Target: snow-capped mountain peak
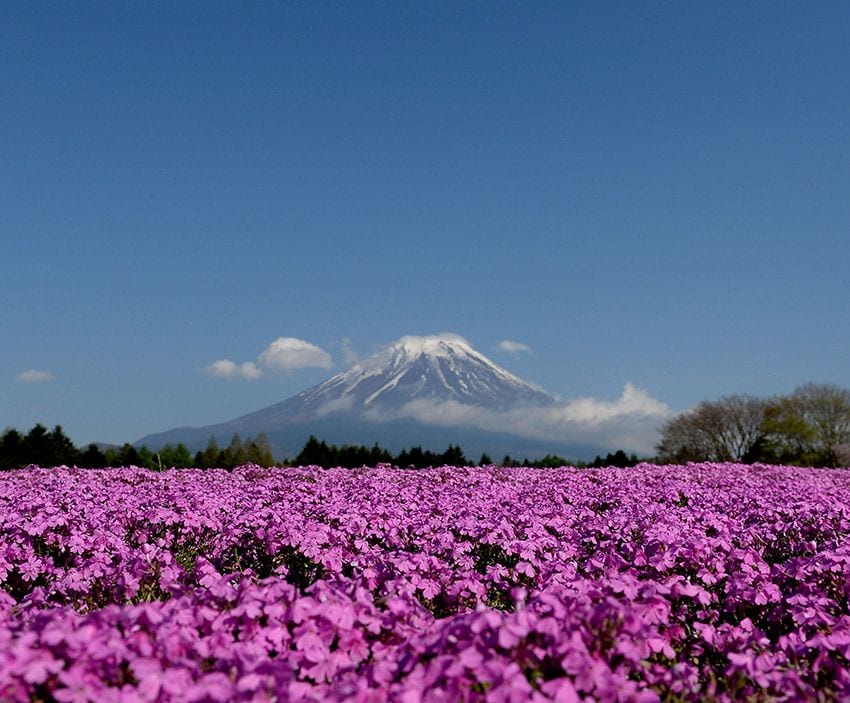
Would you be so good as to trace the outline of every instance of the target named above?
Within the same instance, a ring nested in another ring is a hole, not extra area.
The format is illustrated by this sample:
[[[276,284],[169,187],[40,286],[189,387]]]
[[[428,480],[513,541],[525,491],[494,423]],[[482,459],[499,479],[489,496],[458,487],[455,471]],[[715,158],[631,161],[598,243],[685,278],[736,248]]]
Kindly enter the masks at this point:
[[[551,403],[552,398],[541,389],[518,378],[473,348],[470,343],[458,335],[445,333],[431,336],[405,336],[379,352],[355,364],[351,368],[296,396],[302,402],[301,413],[324,413],[338,411],[397,410],[413,400],[451,401],[489,408],[504,408],[519,405]]]

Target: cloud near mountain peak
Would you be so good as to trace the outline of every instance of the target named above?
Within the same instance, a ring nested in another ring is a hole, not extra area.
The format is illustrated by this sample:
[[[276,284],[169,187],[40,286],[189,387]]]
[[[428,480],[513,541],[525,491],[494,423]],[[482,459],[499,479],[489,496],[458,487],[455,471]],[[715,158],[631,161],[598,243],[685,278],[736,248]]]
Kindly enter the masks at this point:
[[[500,410],[472,406],[452,400],[444,401],[424,398],[412,400],[395,413],[376,412],[371,415],[373,420],[384,421],[407,418],[434,425],[447,426],[464,425],[491,432],[508,432],[529,438],[554,441],[575,442],[598,442],[603,445],[620,447],[643,454],[652,454],[658,429],[674,413],[668,405],[654,398],[645,390],[627,382],[620,397],[612,401],[588,397],[558,402],[549,406],[529,406]]]
[[[329,369],[333,364],[330,354],[318,346],[305,340],[293,337],[278,337],[267,346],[258,356],[256,362],[249,361],[240,363],[227,359],[222,359],[212,362],[203,369],[206,374],[215,377],[229,379],[238,378],[252,380],[262,377],[266,371],[278,371],[287,373],[298,369],[315,367]]]

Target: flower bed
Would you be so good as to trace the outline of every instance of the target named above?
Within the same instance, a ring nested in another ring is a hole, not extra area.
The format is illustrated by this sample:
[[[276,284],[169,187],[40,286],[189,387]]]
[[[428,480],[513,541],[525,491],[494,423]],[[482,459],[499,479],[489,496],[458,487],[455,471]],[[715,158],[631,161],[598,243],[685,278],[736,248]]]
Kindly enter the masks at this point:
[[[444,467],[416,472],[385,468],[350,470],[240,468],[234,471],[25,469],[0,476],[0,701],[462,701],[850,701],[850,471],[693,463],[689,466],[591,470],[552,470]]]

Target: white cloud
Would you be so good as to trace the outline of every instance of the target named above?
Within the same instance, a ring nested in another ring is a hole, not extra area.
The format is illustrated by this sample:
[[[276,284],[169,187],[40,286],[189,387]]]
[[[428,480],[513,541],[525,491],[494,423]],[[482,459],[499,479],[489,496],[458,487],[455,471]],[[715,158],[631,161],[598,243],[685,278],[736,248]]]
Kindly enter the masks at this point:
[[[647,391],[636,387],[631,383],[626,383],[621,396],[615,401],[606,401],[589,397],[571,400],[566,402],[561,406],[562,411],[561,419],[565,422],[578,423],[588,425],[598,425],[619,417],[630,416],[666,417],[672,412],[666,404],[651,397]]]
[[[536,406],[499,411],[467,405],[454,401],[438,401],[427,399],[418,399],[406,404],[395,417],[372,415],[374,420],[390,420],[399,417],[413,418],[426,423],[444,426],[464,425],[495,432],[508,432],[529,438],[587,444],[592,443],[646,455],[653,454],[660,426],[672,415],[671,409],[664,403],[654,398],[645,390],[627,382],[620,397],[612,401],[589,398],[581,398],[557,403],[547,406]]]
[[[346,337],[341,340],[341,351],[344,365],[347,367],[352,366],[359,362],[359,357],[353,348],[352,339]]]
[[[523,343],[511,340],[502,340],[496,345],[499,350],[515,355],[522,353],[531,353],[532,351],[531,347]]]
[[[18,374],[16,378],[18,382],[30,384],[51,381],[56,377],[50,372],[45,370],[29,369]]]
[[[330,414],[341,411],[349,411],[353,409],[355,400],[353,396],[342,396],[342,397],[331,400],[324,403],[316,410],[317,417],[324,417]]]
[[[228,359],[222,359],[209,364],[204,370],[207,374],[215,377],[232,379],[231,378],[257,379],[263,375],[263,371],[253,362],[246,362],[239,364]]]
[[[330,368],[332,364],[331,356],[319,347],[303,340],[291,337],[280,337],[268,345],[259,355],[256,362],[247,362],[239,363],[226,358],[215,361],[204,368],[204,372],[211,376],[230,379],[237,378],[253,380],[262,377],[265,371],[282,371],[287,372],[302,368],[311,367]]]
[[[292,337],[280,337],[268,345],[258,358],[258,362],[265,367],[285,371],[290,371],[302,368],[315,367],[329,369],[332,365],[332,358],[328,353],[319,347],[304,340]]]

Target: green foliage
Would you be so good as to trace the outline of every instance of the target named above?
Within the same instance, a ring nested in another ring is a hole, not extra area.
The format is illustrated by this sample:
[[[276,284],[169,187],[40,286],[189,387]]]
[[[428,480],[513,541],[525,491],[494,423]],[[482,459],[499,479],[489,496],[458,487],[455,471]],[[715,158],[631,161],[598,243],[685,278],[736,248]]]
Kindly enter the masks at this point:
[[[365,466],[375,466],[382,463],[388,463],[392,462],[392,457],[388,451],[379,447],[376,442],[371,448],[360,445],[344,445],[337,447],[318,440],[315,436],[311,436],[292,463],[296,465],[313,465],[327,468],[334,467],[355,468]]]
[[[572,463],[565,458],[558,455],[548,454],[541,459],[533,462],[526,461],[522,462],[524,466],[542,468],[556,468],[569,465]]]
[[[80,454],[78,465],[87,468],[102,468],[107,465],[106,458],[103,452],[93,443],[88,445],[86,449]]]
[[[474,569],[481,574],[485,574],[488,566],[502,566],[509,569],[515,567],[519,561],[519,556],[515,554],[508,554],[501,545],[480,541],[475,544],[470,554],[474,561]]]
[[[810,383],[799,387],[789,396],[777,398],[768,403],[762,428],[765,439],[765,448],[770,458],[783,463],[834,467],[847,463],[847,450],[850,445],[850,391],[831,384],[816,384]]]
[[[102,450],[90,443],[83,451],[77,449],[58,425],[51,432],[39,423],[25,437],[15,429],[8,429],[0,437],[0,470],[22,467],[32,463],[44,466],[64,465],[91,468],[135,466],[161,471],[173,468],[219,468],[232,469],[240,465],[277,466],[267,435],[262,431],[254,438],[248,437],[244,440],[236,432],[226,448],[221,449],[215,436],[211,436],[205,449],[192,455],[185,444],[167,444],[155,451],[143,446],[137,447],[127,443]],[[376,443],[371,446],[351,444],[335,446],[311,436],[289,465],[354,468],[387,464],[409,469],[417,469],[438,466],[470,466],[476,463],[467,459],[461,447],[451,444],[442,452],[434,452],[415,445],[394,455]],[[575,462],[551,453],[541,459],[517,461],[506,455],[500,465],[508,467],[515,466],[553,468],[568,465],[582,466],[582,462]],[[595,465],[632,465],[638,461],[635,456],[627,457],[621,449],[603,459],[597,457]],[[477,462],[479,466],[490,465],[494,462],[485,451]]]
[[[77,465],[83,455],[65,434],[61,426],[57,425],[50,431],[39,422],[25,436],[13,428],[7,429],[0,438],[0,469],[9,469],[18,468],[31,464],[37,464],[42,466]]]
[[[609,453],[603,458],[597,454],[596,458],[587,466],[593,468],[599,468],[611,466],[622,468],[632,467],[641,462],[635,454],[627,455],[621,448],[613,453]]]
[[[311,559],[295,546],[284,545],[274,553],[270,553],[262,541],[247,535],[238,545],[234,545],[215,560],[216,566],[222,573],[252,571],[258,579],[268,578],[276,573],[281,567],[285,567],[285,580],[303,591],[324,575],[324,567]]]
[[[10,428],[6,430],[0,439],[0,468],[5,469],[15,468],[26,464],[25,455],[24,439],[18,431]]]
[[[228,447],[223,450],[220,449],[215,436],[211,436],[206,448],[202,451],[196,453],[194,457],[190,457],[187,451],[179,457],[180,461],[187,461],[187,466],[192,465],[199,468],[221,468],[230,469],[247,464],[253,464],[261,466],[272,466],[276,465],[268,439],[265,433],[261,431],[255,439],[248,437],[244,442],[238,433],[234,434]]]
[[[450,444],[443,453],[438,454],[428,450],[422,450],[421,446],[416,446],[408,450],[403,450],[392,460],[393,464],[403,468],[421,468],[444,465],[463,466],[472,464],[466,458],[461,448]],[[482,459],[489,457],[485,454]]]
[[[106,464],[113,467],[130,466],[143,466],[142,459],[137,449],[128,443],[124,443],[120,448],[108,448],[105,454]]]
[[[762,458],[778,462],[806,464],[815,463],[815,445],[818,437],[815,428],[808,423],[791,397],[777,398],[768,405],[762,427],[764,436],[761,449]]]

